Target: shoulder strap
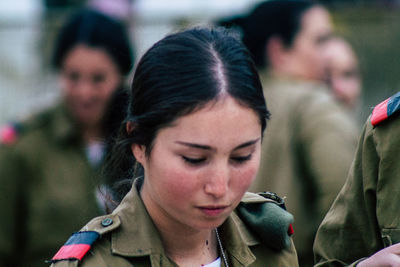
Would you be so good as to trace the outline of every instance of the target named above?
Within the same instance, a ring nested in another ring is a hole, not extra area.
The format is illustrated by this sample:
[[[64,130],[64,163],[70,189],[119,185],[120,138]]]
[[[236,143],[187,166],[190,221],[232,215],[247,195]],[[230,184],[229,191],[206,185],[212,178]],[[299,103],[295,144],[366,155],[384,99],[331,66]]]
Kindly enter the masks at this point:
[[[118,216],[113,214],[95,218],[91,221],[84,227],[78,232],[73,234],[68,240],[59,250],[53,257],[50,262],[55,262],[65,260],[77,260],[81,261],[88,251],[90,251],[92,245],[100,236],[112,231],[116,229],[120,226],[120,220]]]
[[[283,199],[277,196],[275,193],[267,192],[256,194],[247,192],[236,209],[239,216],[249,228],[259,236],[262,242],[267,245],[276,250],[281,250],[289,247],[291,243],[290,237],[293,233],[292,222],[293,224],[293,217],[285,208]]]
[[[377,105],[375,107],[373,110],[371,117],[371,122],[373,126],[376,126],[398,112],[400,109],[400,92],[396,93],[396,94]]]
[[[59,250],[52,259],[52,261],[67,260],[73,259],[82,260],[85,254],[90,250],[91,246],[98,238],[100,234],[94,231],[86,231],[82,232],[78,232],[73,234],[68,240]]]

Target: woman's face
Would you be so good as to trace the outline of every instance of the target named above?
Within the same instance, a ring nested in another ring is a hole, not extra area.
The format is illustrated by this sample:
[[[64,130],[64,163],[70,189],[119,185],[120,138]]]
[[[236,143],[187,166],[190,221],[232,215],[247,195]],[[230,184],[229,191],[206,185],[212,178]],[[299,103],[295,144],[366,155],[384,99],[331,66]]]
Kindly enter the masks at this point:
[[[354,108],[359,100],[361,89],[361,80],[360,73],[356,56],[349,45],[343,41],[337,40],[333,40],[328,44],[327,55],[327,80],[336,98],[350,108]]]
[[[228,97],[215,103],[207,105],[200,110],[180,118],[169,127],[160,130],[155,140],[154,145],[149,157],[145,156],[145,147],[133,144],[132,149],[136,158],[143,166],[145,170],[145,180],[140,194],[150,215],[158,226],[171,230],[175,229],[180,230],[185,229],[198,230],[212,229],[222,224],[227,217],[238,204],[256,175],[260,159],[261,129],[259,118],[253,110],[238,104],[232,97]]]
[[[76,120],[84,126],[98,126],[103,116],[110,99],[115,90],[117,90],[122,81],[122,77],[117,66],[109,55],[103,49],[99,48],[90,47],[83,45],[78,45],[69,52],[64,60],[62,65],[60,78],[63,96],[68,108]]]
[[[289,61],[288,63],[291,67],[291,74],[299,78],[315,80],[321,80],[324,78],[325,64],[325,54],[326,44],[332,35],[332,27],[329,14],[323,7],[313,7],[304,13],[301,19],[301,27],[298,32],[291,47],[286,51],[289,56]]]

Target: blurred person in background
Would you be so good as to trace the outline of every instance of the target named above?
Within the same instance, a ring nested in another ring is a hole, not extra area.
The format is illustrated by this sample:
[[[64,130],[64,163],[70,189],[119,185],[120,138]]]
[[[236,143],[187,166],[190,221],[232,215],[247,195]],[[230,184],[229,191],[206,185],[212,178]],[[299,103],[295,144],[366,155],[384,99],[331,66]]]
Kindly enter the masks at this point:
[[[288,210],[293,213],[295,220],[294,225],[295,231],[294,240],[299,258],[300,266],[312,266],[313,262],[312,246],[316,230],[344,182],[355,151],[357,130],[354,123],[342,110],[323,83],[325,71],[325,46],[332,36],[332,26],[328,10],[313,1],[265,1],[256,6],[249,14],[220,20],[219,24],[236,29],[242,36],[243,42],[248,48],[259,70],[263,85],[265,97],[270,100],[271,120],[269,128],[264,137],[259,174],[249,190],[256,192],[270,190],[287,197]]]
[[[375,107],[371,115],[365,123],[359,142],[356,155],[346,182],[318,230],[314,245],[314,250],[316,258],[316,266],[320,267],[337,266],[379,267],[386,266],[400,266],[400,219],[399,215],[400,187],[400,91]]]
[[[44,261],[52,255],[63,240],[90,218],[107,212],[104,199],[106,195],[99,192],[101,182],[97,178],[106,148],[105,140],[112,139],[121,121],[124,117],[128,92],[124,89],[125,77],[131,70],[133,63],[133,50],[125,28],[120,22],[95,11],[85,9],[78,12],[68,19],[60,31],[55,46],[53,60],[54,65],[59,72],[59,84],[62,94],[60,102],[54,106],[28,118],[21,122],[6,126],[2,132],[0,150],[0,200],[3,219],[0,223],[0,266],[43,266]]]
[[[111,1],[107,0],[42,0],[43,9],[41,25],[44,29],[40,32],[39,49],[42,62],[42,66],[41,72],[46,71],[52,71],[51,66],[53,47],[53,43],[63,22],[74,12],[82,8],[87,8],[95,10],[121,21],[127,25],[131,24],[133,10],[132,7],[134,0],[115,0]]]
[[[327,44],[326,51],[326,58],[327,62],[326,71],[326,80],[332,91],[336,99],[354,116],[360,103],[359,104],[361,89],[361,79],[358,60],[356,55],[350,44],[346,40],[336,35],[335,37],[331,38]]]
[[[87,4],[87,0],[42,0],[43,11],[41,15],[41,27],[45,30],[41,30],[39,34],[38,49],[40,53],[42,68],[41,72],[46,71],[53,71],[51,61],[52,61],[53,45],[54,41],[57,37],[60,27],[68,17],[75,10],[82,8]]]

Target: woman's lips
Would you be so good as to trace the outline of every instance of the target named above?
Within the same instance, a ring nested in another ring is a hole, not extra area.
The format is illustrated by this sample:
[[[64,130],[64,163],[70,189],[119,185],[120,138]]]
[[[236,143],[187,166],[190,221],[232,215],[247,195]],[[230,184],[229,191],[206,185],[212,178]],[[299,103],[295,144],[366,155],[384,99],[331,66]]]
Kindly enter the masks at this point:
[[[224,212],[228,207],[229,206],[201,206],[203,207],[199,207],[199,208],[202,212],[208,216],[217,216]]]

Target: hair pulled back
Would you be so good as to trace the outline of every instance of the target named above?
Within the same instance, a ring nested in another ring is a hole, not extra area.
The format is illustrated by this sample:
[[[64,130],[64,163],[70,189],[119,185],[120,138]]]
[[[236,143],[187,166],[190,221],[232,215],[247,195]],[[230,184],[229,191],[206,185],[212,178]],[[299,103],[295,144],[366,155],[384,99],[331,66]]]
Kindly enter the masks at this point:
[[[205,105],[222,97],[228,95],[234,98],[239,103],[252,109],[258,116],[263,133],[269,115],[264,98],[261,84],[254,64],[247,50],[238,39],[222,29],[192,28],[166,37],[152,46],[143,56],[137,66],[132,85],[130,102],[125,122],[131,122],[134,127],[133,132],[127,133],[125,125],[122,126],[120,135],[109,159],[105,174],[110,179],[131,178],[134,173],[133,166],[137,165],[130,149],[131,144],[145,145],[146,155],[149,156],[158,131],[170,125],[180,117],[200,109]]]
[[[133,66],[134,58],[134,52],[124,25],[122,22],[107,16],[97,11],[89,9],[81,9],[67,20],[59,32],[56,42],[52,60],[54,65],[57,69],[61,68],[65,58],[70,51],[78,45],[86,45],[90,47],[101,48],[111,57],[121,73],[121,74],[125,75],[129,73]]]
[[[268,60],[266,56],[266,44],[271,37],[277,37],[281,39],[283,44],[287,47],[291,47],[298,33],[301,28],[302,18],[305,12],[319,4],[308,0],[269,0],[259,4],[251,11],[246,15],[222,19],[216,23],[221,26],[228,27],[235,27],[241,32],[243,42],[250,52],[257,67],[261,69],[268,66]]]

